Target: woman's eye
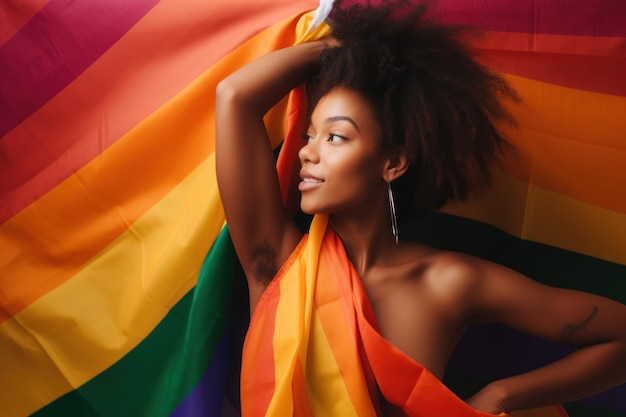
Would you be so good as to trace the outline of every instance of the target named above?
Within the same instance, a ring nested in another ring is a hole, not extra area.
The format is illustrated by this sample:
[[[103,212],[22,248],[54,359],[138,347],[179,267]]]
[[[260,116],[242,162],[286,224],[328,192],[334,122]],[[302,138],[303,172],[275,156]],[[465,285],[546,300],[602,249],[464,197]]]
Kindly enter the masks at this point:
[[[301,135],[302,137],[306,142],[307,143],[309,143],[313,141],[313,138],[309,135],[306,133],[304,133]]]
[[[341,141],[346,139],[342,136],[334,134],[329,134],[328,139],[329,142],[336,142]]]

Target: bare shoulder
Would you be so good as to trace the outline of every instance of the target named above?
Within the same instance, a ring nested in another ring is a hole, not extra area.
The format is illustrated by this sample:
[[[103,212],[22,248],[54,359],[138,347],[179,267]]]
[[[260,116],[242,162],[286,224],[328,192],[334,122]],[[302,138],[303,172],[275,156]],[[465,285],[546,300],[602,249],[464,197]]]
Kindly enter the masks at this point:
[[[507,267],[490,261],[467,254],[451,251],[435,250],[428,257],[427,267],[423,273],[423,281],[431,297],[435,298],[444,307],[453,314],[470,322],[475,322],[494,319],[497,315],[496,311],[506,310],[506,304],[519,297],[532,297],[541,291],[546,292],[550,289]]]
[[[424,272],[424,279],[429,287],[438,294],[443,297],[466,297],[471,295],[482,283],[482,261],[477,258],[457,252],[436,250],[431,253],[428,258],[428,267]]]
[[[498,322],[528,333],[559,342],[580,345],[595,343],[600,340],[623,338],[626,324],[620,324],[621,330],[617,329],[612,318],[626,315],[626,306],[613,300],[595,294],[569,289],[549,286],[530,278],[511,268],[483,259],[460,253],[442,251],[434,253],[427,272],[424,277],[432,294],[436,295],[456,314],[463,317],[467,324],[482,322]]]
[[[432,254],[429,268],[424,277],[433,295],[437,296],[458,314],[462,314],[471,322],[498,320],[502,319],[502,315],[514,309],[510,308],[515,304],[525,303],[529,300],[537,300],[544,299],[555,290],[539,283],[506,266],[467,254],[450,251],[437,251]]]
[[[463,319],[472,313],[471,309],[477,294],[484,285],[484,261],[475,257],[457,252],[432,249],[425,255],[415,260],[411,273],[421,283],[420,288],[427,293],[430,300],[454,320]]]

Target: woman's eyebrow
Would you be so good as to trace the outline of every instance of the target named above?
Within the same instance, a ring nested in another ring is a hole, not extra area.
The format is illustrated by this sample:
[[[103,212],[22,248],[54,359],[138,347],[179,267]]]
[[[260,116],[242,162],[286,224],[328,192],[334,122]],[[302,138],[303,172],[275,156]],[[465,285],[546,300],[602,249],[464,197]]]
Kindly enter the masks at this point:
[[[350,123],[354,126],[357,131],[359,131],[359,129],[355,121],[351,118],[347,116],[334,116],[327,118],[325,121],[326,124],[338,121],[346,121]]]

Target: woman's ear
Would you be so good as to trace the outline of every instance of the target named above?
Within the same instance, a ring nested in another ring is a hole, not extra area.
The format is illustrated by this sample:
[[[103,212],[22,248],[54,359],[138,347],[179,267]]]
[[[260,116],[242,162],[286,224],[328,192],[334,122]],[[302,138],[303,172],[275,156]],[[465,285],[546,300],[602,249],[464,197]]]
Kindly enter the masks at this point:
[[[404,146],[399,146],[390,151],[388,158],[385,163],[384,168],[383,177],[388,184],[401,176],[406,172],[409,167],[408,157]]]

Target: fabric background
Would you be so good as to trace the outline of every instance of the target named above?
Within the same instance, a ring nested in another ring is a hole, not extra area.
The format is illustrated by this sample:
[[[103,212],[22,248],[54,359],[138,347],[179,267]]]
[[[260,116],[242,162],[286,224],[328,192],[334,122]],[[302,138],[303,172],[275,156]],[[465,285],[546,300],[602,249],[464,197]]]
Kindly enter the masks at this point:
[[[184,416],[219,415],[225,400],[227,411],[237,409],[236,359],[245,323],[245,289],[231,248],[215,183],[213,145],[214,86],[224,75],[265,52],[292,44],[299,15],[319,6],[314,0],[208,0],[112,0],[10,0],[0,2],[0,416]],[[521,126],[510,134],[518,149],[518,158],[509,158],[490,191],[474,202],[451,206],[401,230],[404,235],[499,261],[547,284],[586,290],[626,302],[626,25],[626,3],[619,0],[439,0],[438,7],[450,21],[474,24],[487,32],[478,45],[486,63],[504,72],[525,101],[513,109]],[[566,353],[566,349],[494,325],[471,330],[455,354],[446,379],[460,391],[470,391],[485,381],[533,367]],[[566,406],[572,417],[626,416],[625,386]],[[286,100],[266,119],[276,148],[284,136]]]

